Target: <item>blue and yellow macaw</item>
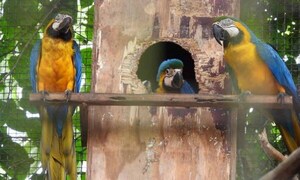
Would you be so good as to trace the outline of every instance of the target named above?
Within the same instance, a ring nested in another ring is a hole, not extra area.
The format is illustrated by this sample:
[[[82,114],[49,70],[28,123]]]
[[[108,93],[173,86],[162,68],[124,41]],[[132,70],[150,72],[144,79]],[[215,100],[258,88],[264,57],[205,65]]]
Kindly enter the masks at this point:
[[[65,14],[58,14],[55,18],[50,21],[45,30],[42,40],[37,41],[32,50],[30,58],[30,71],[32,88],[34,93],[42,93],[45,101],[45,96],[49,93],[54,93],[65,92],[67,100],[69,99],[72,92],[78,93],[79,91],[81,80],[81,59],[80,50],[77,44],[73,39],[72,24],[72,17]],[[38,107],[41,121],[42,130],[40,146],[41,152],[41,160],[43,168],[47,170],[48,174],[48,179],[65,179],[68,173],[71,179],[76,179],[77,173],[75,145],[74,144],[73,133],[72,116],[75,110],[74,106],[70,106],[66,104],[54,105],[42,105]]]
[[[280,130],[284,141],[289,151],[291,152],[300,146],[300,126],[299,121],[300,113],[300,101],[295,84],[294,83],[291,75],[284,62],[273,47],[257,38],[251,30],[242,22],[236,19],[228,17],[221,17],[213,24],[212,28],[214,36],[217,42],[222,45],[221,41],[223,42],[224,52],[224,60],[229,71],[230,76],[236,89],[243,93],[249,91],[254,94],[261,95],[278,95],[279,101],[286,94],[293,96],[293,110],[266,110],[265,114],[276,123]]]
[[[156,90],[157,93],[174,93],[189,94],[193,94],[195,93],[191,86],[188,83],[188,82],[183,79],[182,70],[183,72],[183,66],[184,66],[182,61],[178,59],[170,59],[163,61],[160,65],[158,70],[157,77],[158,86],[159,86]]]

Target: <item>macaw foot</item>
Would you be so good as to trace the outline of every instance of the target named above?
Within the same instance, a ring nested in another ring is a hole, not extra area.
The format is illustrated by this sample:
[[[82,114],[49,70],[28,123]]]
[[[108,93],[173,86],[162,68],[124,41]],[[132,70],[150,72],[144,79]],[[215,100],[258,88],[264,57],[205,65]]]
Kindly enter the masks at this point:
[[[145,86],[147,93],[151,94],[152,92],[152,86],[150,81],[148,80],[146,80],[141,83]]]
[[[277,102],[280,102],[278,103],[283,104],[285,97],[286,95],[287,97],[287,94],[283,92],[280,92],[277,96]]]
[[[253,94],[249,91],[244,91],[239,95],[238,100],[239,101],[245,101],[246,97],[251,95]]]
[[[49,94],[49,92],[47,91],[42,91],[38,92],[42,95],[42,99],[45,103],[46,99],[46,96],[50,95]]]
[[[72,91],[67,89],[65,92],[66,100],[67,103],[69,101],[71,97]]]

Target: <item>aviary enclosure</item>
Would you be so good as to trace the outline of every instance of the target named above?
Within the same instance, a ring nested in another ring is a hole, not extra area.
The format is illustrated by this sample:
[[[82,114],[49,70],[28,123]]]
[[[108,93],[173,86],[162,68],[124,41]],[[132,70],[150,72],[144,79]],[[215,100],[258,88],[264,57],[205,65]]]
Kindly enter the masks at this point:
[[[39,152],[40,124],[35,106],[28,101],[31,90],[29,78],[29,53],[36,40],[41,38],[43,28],[57,12],[66,12],[72,15],[74,20],[75,40],[79,43],[83,60],[83,80],[82,93],[104,93],[113,96],[111,93],[135,95],[142,98],[141,94],[149,93],[141,81],[150,80],[153,91],[156,87],[155,77],[158,66],[161,61],[168,58],[180,58],[185,64],[184,75],[199,94],[231,94],[230,82],[227,77],[222,57],[222,47],[215,42],[211,33],[211,27],[214,17],[225,15],[238,17],[253,30],[257,36],[273,45],[285,61],[293,76],[296,83],[300,85],[298,65],[300,50],[299,26],[300,22],[300,1],[296,0],[277,1],[273,0],[234,0],[196,1],[154,0],[126,1],[114,0],[110,1],[72,0],[26,0],[21,2],[17,0],[0,0],[0,146],[0,177],[4,179],[45,179],[45,173],[41,167]],[[266,127],[269,140],[274,147],[285,154],[286,150],[276,127],[253,108],[240,109],[245,116],[236,118],[237,114],[231,107],[222,106],[216,107],[171,107],[152,104],[140,106],[130,106],[125,102],[123,106],[97,105],[82,105],[78,108],[74,117],[74,127],[77,157],[78,179],[257,179],[276,167],[277,162],[265,154],[260,146],[258,134]],[[115,101],[123,101],[122,97],[116,97]],[[157,96],[163,102],[165,97]]]

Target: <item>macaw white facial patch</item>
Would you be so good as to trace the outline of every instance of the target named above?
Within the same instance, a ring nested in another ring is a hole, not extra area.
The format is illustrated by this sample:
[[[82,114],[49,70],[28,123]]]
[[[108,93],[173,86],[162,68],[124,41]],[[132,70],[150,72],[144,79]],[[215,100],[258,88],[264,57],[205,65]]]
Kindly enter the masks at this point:
[[[52,28],[57,31],[59,27],[60,23],[56,22],[55,21],[52,25]]]
[[[61,29],[62,28],[61,25],[63,23],[64,19],[69,18],[71,18],[71,23],[72,21],[72,17],[68,15],[64,14],[57,14],[57,15],[54,20],[54,23],[52,24],[52,28],[57,31]]]
[[[232,19],[228,18],[221,20],[217,25],[221,27],[226,31],[227,31],[230,37],[234,37],[238,35],[239,33],[239,29],[234,25],[234,21]]]
[[[183,83],[182,73],[182,69],[178,69],[168,68],[170,69],[166,69],[166,74],[164,80],[164,84],[165,86],[177,89],[181,88],[181,87]],[[179,79],[178,79],[174,81],[174,78],[177,73],[180,76]]]
[[[235,25],[231,25],[227,27],[222,28],[227,31],[230,37],[234,37],[238,35],[239,34],[239,30]]]

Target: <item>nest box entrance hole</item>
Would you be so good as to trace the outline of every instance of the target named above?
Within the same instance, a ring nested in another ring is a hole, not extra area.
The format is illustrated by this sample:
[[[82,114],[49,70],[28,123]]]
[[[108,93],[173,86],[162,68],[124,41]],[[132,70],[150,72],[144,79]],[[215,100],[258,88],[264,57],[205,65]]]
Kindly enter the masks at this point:
[[[142,54],[140,58],[137,73],[138,78],[143,81],[147,80],[151,82],[152,93],[159,87],[156,81],[156,76],[160,63],[166,60],[174,58],[179,59],[183,62],[184,66],[183,71],[183,76],[186,81],[190,84],[196,93],[199,91],[198,84],[195,77],[195,68],[194,61],[190,52],[183,48],[179,45],[173,42],[167,41],[159,42],[152,45],[147,48]]]

